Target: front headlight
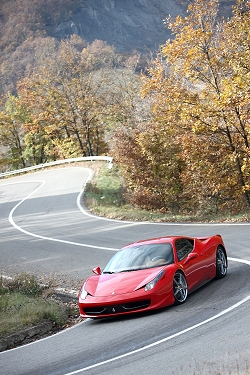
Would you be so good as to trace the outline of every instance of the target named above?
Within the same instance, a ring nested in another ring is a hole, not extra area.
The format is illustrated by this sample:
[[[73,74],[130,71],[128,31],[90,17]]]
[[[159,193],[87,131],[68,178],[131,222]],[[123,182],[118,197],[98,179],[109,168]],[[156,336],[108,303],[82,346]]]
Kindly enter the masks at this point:
[[[88,293],[85,289],[85,287],[86,283],[84,283],[81,289],[80,296],[80,298],[84,300],[87,296],[88,294]]]
[[[161,278],[165,272],[163,269],[153,280],[146,284],[145,289],[145,291],[148,291],[154,288],[157,283]]]

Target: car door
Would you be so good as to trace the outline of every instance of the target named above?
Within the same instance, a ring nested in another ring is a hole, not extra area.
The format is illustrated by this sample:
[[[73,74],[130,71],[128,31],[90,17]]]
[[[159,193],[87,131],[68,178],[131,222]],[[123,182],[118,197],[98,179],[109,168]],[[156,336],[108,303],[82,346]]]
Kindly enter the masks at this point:
[[[199,264],[199,260],[200,254],[195,252],[194,251],[194,240],[187,238],[180,238],[175,241],[175,244],[177,257],[181,267],[185,273],[189,291],[196,288],[202,282],[203,272],[203,267]]]

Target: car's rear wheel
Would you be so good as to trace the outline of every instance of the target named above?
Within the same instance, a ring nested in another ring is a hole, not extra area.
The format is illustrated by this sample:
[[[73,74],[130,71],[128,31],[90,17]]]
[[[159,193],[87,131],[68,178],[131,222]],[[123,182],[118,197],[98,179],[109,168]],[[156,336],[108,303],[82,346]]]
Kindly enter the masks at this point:
[[[217,249],[216,256],[216,278],[219,279],[220,279],[226,276],[227,272],[227,258],[226,254],[224,250],[220,245]]]
[[[187,298],[188,292],[188,288],[187,284],[186,279],[183,273],[179,271],[177,271],[174,276],[173,283],[173,292],[176,304],[181,304],[185,302]]]

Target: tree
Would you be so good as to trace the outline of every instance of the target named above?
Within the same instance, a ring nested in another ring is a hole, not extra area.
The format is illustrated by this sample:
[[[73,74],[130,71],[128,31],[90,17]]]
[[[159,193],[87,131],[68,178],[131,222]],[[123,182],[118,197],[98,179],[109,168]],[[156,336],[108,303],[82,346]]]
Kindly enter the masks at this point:
[[[179,208],[179,200],[182,190],[182,186],[180,178],[183,165],[182,161],[178,156],[178,145],[169,143],[170,138],[166,131],[165,127],[155,123],[142,123],[135,128],[127,126],[122,126],[118,127],[115,133],[115,141],[112,151],[116,161],[119,162],[122,169],[128,191],[126,199],[134,205],[148,209],[157,209],[162,211],[177,212]]]
[[[26,147],[25,154],[30,163],[34,163],[68,157],[99,155],[108,152],[108,143],[112,138],[114,130],[118,124],[125,123],[129,119],[135,123],[143,108],[138,106],[136,102],[141,102],[139,88],[140,78],[134,74],[139,56],[135,54],[130,57],[119,55],[115,52],[114,48],[101,41],[95,41],[90,45],[76,35],[72,35],[69,39],[61,41],[57,53],[52,55],[52,59],[45,58],[45,65],[36,70],[18,83],[18,94],[23,104],[30,110],[30,121],[24,125]]]
[[[75,43],[79,47],[80,37],[72,37],[71,40],[61,41],[59,51],[56,60],[51,60],[49,65],[41,69],[35,74],[22,80],[18,86],[18,93],[24,103],[29,109],[31,113],[31,122],[25,125],[25,129],[29,136],[32,132],[36,135],[40,134],[47,146],[43,148],[44,157],[51,159],[60,157],[97,155],[106,152],[107,148],[103,137],[104,131],[102,124],[99,120],[104,109],[105,104],[103,101],[103,74],[99,71],[95,72],[91,71],[89,63],[84,54],[75,47]]]
[[[9,54],[8,58],[2,62],[0,76],[1,88],[0,90],[2,93],[7,91],[13,93],[11,94],[16,94],[16,83],[25,76],[32,74],[36,70],[46,63],[46,59],[50,58],[51,59],[53,55],[55,55],[57,47],[57,42],[54,38],[46,37],[29,37],[19,46],[13,52]]]
[[[231,122],[235,131],[239,144],[232,144],[231,148],[235,155],[236,160],[242,187],[247,201],[250,202],[250,114],[250,110],[249,106],[250,96],[250,57],[249,53],[250,37],[250,32],[249,28],[250,20],[250,1],[238,1],[238,6],[234,8],[234,16],[227,24],[223,33],[223,46],[227,53],[226,60],[231,70],[231,83],[227,76],[224,83],[229,86],[231,90],[230,100],[231,114]],[[230,37],[231,44],[227,43],[228,37]]]
[[[29,117],[28,113],[17,98],[8,94],[6,98],[5,105],[3,109],[0,113],[0,145],[5,149],[7,149],[7,158],[2,159],[2,163],[5,167],[9,166],[13,169],[17,169],[21,167],[25,167],[25,161],[23,156],[24,146],[23,136],[22,129],[22,125]]]
[[[1,0],[0,9],[0,48],[1,52],[0,59],[0,93],[3,94],[10,92],[16,95],[16,82],[35,67],[39,63],[40,51],[48,51],[51,46],[53,40],[56,45],[56,40],[49,37],[53,28],[71,17],[72,13],[77,12],[81,7],[84,0],[24,0],[20,1],[6,0]],[[36,48],[40,43],[40,49]]]
[[[150,77],[145,77],[144,94],[151,96],[153,104],[153,111],[157,119],[164,123],[167,130],[171,127],[175,128],[173,141],[179,143],[180,156],[185,163],[185,168],[182,173],[183,197],[193,207],[203,207],[214,202],[216,209],[231,208],[238,210],[243,207],[242,196],[246,207],[250,208],[249,170],[249,82],[246,78],[246,68],[242,63],[248,54],[249,38],[249,1],[244,2],[246,11],[242,14],[239,10],[240,4],[235,10],[232,20],[218,22],[218,1],[195,0],[188,8],[188,15],[183,18],[179,16],[175,19],[167,18],[166,23],[175,36],[172,40],[168,40],[161,48],[161,58],[150,71]],[[235,57],[234,50],[238,51]]]

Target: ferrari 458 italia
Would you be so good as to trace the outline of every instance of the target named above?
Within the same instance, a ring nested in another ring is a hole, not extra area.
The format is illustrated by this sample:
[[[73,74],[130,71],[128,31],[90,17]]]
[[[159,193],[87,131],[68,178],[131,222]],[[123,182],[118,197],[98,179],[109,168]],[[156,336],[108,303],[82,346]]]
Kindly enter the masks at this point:
[[[190,293],[214,278],[220,279],[226,276],[228,264],[226,251],[221,235],[193,238],[182,236],[173,236],[150,239],[136,242],[128,245],[119,250],[111,259],[102,272],[99,266],[93,269],[94,275],[90,276],[83,284],[79,294],[78,301],[81,317],[100,318],[161,308],[173,304],[183,304]]]

